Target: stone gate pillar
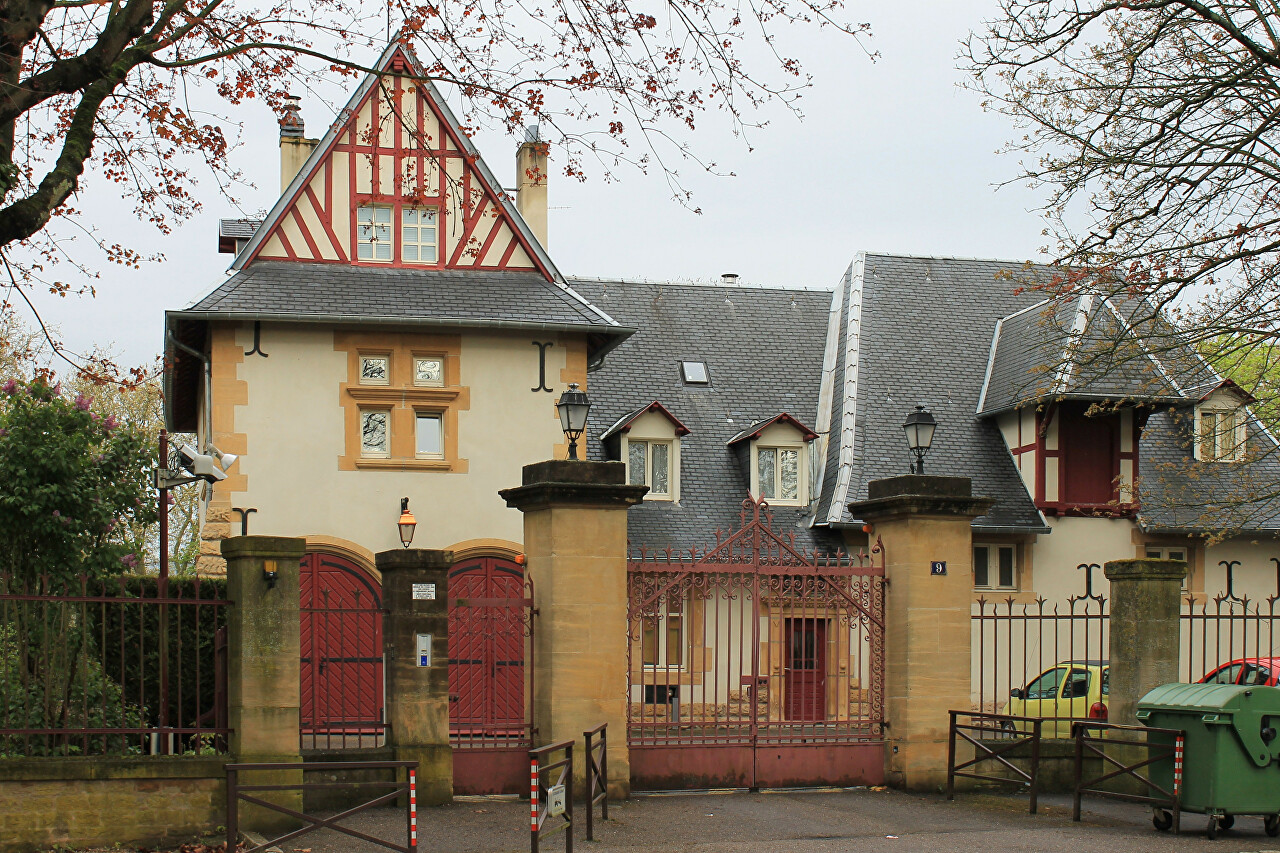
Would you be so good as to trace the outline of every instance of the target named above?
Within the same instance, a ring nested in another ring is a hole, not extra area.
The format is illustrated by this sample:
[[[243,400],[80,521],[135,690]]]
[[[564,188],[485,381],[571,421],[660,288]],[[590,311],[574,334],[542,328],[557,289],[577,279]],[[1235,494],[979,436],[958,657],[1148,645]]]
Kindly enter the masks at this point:
[[[608,723],[608,787],[611,798],[622,798],[629,794],[630,769],[626,734],[628,674],[627,509],[641,500],[648,487],[626,485],[624,463],[556,460],[524,466],[521,486],[500,491],[507,504],[524,512],[524,544],[536,611],[533,648],[534,688],[532,706],[537,745],[572,739],[580,753],[583,732],[601,723]],[[575,754],[575,785],[582,791],[584,761]]]
[[[1111,614],[1110,618],[1108,722],[1126,725],[1138,725],[1134,714],[1137,702],[1146,692],[1160,685],[1178,681],[1178,663],[1180,644],[1181,584],[1187,573],[1187,562],[1174,560],[1130,559],[1105,562],[1104,573],[1110,584]]]
[[[249,763],[300,762],[300,563],[305,551],[305,539],[267,536],[243,536],[221,540],[221,551],[227,562],[228,632],[228,720],[231,731],[230,752],[236,762]],[[267,833],[289,829],[297,824],[284,815],[244,804],[239,811],[240,828]],[[244,784],[295,784],[303,781],[300,771],[271,771],[240,775]],[[302,791],[261,791],[261,797],[301,812]]]
[[[884,544],[887,586],[885,608],[886,780],[893,786],[914,790],[937,790],[946,783],[949,710],[970,708],[971,686],[972,519],[986,512],[995,501],[972,497],[969,478],[909,475],[869,482],[867,500],[849,504],[853,515],[871,524]]]
[[[375,554],[376,566],[381,575],[384,609],[383,635],[387,734],[387,742],[395,751],[395,760],[418,760],[418,799],[421,804],[436,805],[452,802],[453,766],[449,735],[448,670],[448,617],[447,576],[454,559],[452,551],[400,548]]]

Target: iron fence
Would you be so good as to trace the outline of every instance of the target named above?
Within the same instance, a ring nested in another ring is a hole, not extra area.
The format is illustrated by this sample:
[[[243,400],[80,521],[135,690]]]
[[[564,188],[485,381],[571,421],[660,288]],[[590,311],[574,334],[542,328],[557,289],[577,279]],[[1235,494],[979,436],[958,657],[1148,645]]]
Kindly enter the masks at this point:
[[[1053,604],[1042,598],[1031,601],[977,599],[972,609],[972,706],[977,712],[1019,714],[1055,721],[1044,730],[1045,737],[1069,737],[1071,720],[1104,718],[1109,682],[1110,613],[1108,600],[1102,595],[1088,594]],[[1181,605],[1179,681],[1192,683],[1208,677],[1233,683],[1276,684],[1280,681],[1280,595],[1258,600],[1224,593],[1212,598],[1186,594]]]
[[[24,580],[0,575],[0,756],[42,756],[225,752],[228,731],[226,711],[226,602],[221,582],[132,576],[106,579]]]
[[[584,753],[586,800],[586,837],[588,841],[594,841],[594,822],[593,817],[595,806],[599,803],[601,810],[601,820],[608,820],[607,723],[602,723],[594,728],[583,733],[585,745]]]

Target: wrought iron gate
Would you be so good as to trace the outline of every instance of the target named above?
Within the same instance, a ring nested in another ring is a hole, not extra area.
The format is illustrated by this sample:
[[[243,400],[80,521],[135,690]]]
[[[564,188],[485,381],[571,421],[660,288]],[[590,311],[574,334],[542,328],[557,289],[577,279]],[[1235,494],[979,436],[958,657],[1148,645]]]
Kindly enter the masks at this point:
[[[450,737],[453,748],[455,794],[519,793],[528,789],[527,752],[532,744],[528,713],[531,684],[532,592],[521,565],[496,557],[481,557],[458,562],[449,573],[449,671]]]
[[[793,535],[774,531],[766,501],[744,500],[740,529],[711,548],[682,555],[641,549],[628,564],[630,642],[628,728],[633,785],[637,789],[877,784],[883,779],[884,669],[884,560],[879,540],[868,553],[824,556],[796,548]]]

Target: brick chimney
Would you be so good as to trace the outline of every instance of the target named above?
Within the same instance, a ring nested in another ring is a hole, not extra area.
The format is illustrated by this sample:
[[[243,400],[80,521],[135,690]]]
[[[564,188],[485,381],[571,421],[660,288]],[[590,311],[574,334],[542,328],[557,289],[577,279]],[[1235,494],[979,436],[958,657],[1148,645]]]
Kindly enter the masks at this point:
[[[548,145],[540,140],[538,126],[526,128],[524,143],[518,148],[516,168],[518,193],[516,203],[519,212],[545,250],[548,245],[548,197],[547,193],[548,165]]]
[[[285,190],[296,175],[319,142],[319,139],[309,139],[305,137],[303,120],[301,116],[298,96],[286,95],[284,107],[280,122],[281,178],[281,192]]]

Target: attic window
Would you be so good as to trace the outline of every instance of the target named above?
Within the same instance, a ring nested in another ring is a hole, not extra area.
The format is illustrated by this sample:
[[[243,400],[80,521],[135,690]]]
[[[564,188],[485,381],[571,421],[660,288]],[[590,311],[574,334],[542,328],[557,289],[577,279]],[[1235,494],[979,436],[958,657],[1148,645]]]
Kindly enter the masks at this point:
[[[1205,404],[1197,407],[1195,411],[1195,458],[1200,461],[1225,462],[1238,461],[1244,457],[1245,443],[1245,421],[1242,408],[1222,408]]]
[[[681,367],[682,377],[685,384],[709,384],[709,378],[706,363],[699,361],[680,361]]]

